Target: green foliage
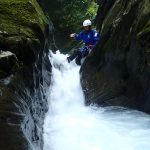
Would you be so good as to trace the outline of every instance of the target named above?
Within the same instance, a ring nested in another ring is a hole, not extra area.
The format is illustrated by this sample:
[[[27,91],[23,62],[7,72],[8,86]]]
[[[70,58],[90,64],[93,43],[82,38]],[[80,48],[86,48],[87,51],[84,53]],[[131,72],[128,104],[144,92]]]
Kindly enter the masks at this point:
[[[52,21],[53,19],[54,25],[55,27],[60,30],[68,32],[69,31],[78,31],[82,26],[82,24],[83,20],[88,19],[89,19],[93,20],[96,14],[97,9],[98,7],[96,3],[92,0],[65,0],[63,1],[57,2],[59,7],[57,7],[55,12],[53,12]]]

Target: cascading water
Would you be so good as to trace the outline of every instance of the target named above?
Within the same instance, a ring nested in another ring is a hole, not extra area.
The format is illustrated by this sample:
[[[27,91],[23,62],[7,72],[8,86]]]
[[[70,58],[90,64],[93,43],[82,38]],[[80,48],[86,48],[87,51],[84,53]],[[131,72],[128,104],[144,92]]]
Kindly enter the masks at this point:
[[[44,128],[44,150],[150,150],[150,116],[143,113],[137,111],[120,108],[113,107],[105,108],[99,108],[92,106],[88,107],[84,106],[84,98],[81,87],[80,82],[79,70],[80,68],[73,63],[68,64],[65,60],[66,60],[66,56],[58,52],[55,54],[51,53],[51,61],[53,66],[52,73],[52,85],[49,91],[49,111],[46,116]]]

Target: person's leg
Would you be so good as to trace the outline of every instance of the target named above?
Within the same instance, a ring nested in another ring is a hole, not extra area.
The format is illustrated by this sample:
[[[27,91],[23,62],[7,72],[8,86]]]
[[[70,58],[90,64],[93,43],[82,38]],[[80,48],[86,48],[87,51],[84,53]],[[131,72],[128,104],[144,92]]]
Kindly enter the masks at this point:
[[[85,57],[89,54],[89,49],[86,48],[88,47],[82,47],[84,48],[80,48],[77,54],[77,56],[75,60],[75,61],[77,65],[81,65],[81,59]]]
[[[80,62],[82,58],[82,50],[83,48],[78,49],[80,50],[75,50],[72,55],[71,55],[68,57],[67,58],[68,62],[70,62],[76,58],[77,59],[76,62],[78,64],[82,64]]]
[[[75,60],[75,61],[77,65],[81,65],[82,53],[81,51],[78,51],[78,54]]]
[[[79,52],[77,51],[79,50],[75,50],[72,55],[71,54],[68,58],[67,56],[68,63],[69,62],[76,58],[77,57]]]
[[[75,61],[77,65],[81,65],[81,60],[83,57],[86,57],[89,54],[89,52],[86,47],[82,47],[82,48],[80,48],[79,50],[75,50],[71,56],[67,57],[68,62],[70,63],[71,61],[75,59]],[[76,59],[75,59],[76,58]]]
[[[87,51],[83,51],[82,53],[82,57],[86,57],[89,53],[89,51],[85,50]]]

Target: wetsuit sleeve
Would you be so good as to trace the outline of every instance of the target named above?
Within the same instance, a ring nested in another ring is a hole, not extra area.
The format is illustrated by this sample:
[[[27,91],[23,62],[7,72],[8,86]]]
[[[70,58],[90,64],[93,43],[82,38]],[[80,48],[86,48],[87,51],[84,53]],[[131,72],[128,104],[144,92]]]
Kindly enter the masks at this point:
[[[75,34],[75,40],[77,41],[81,41],[83,38],[83,32],[78,33],[80,34]]]
[[[100,39],[100,34],[96,31],[95,30],[93,37],[94,44],[93,42],[94,46],[95,46]]]

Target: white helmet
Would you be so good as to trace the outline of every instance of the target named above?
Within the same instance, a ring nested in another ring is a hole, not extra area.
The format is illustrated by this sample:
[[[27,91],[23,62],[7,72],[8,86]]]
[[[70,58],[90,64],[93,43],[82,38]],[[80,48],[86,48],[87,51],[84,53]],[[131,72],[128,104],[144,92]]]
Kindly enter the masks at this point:
[[[92,22],[88,19],[83,22],[83,27],[90,26],[92,25]]]

